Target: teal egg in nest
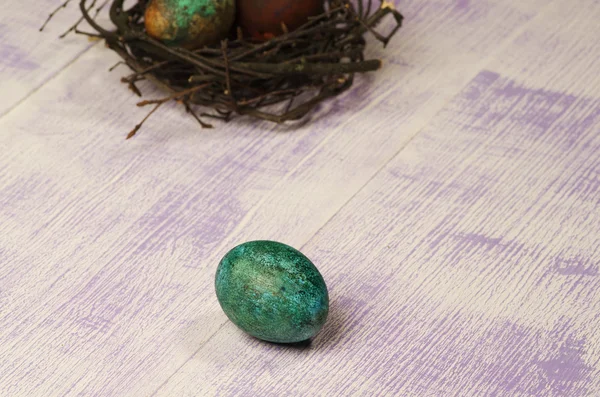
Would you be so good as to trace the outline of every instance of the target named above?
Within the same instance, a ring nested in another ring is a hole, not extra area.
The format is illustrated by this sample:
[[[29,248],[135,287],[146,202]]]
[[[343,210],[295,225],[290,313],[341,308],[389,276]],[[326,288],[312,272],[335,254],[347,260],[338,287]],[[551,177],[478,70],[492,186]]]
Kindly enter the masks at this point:
[[[235,20],[235,0],[151,0],[146,9],[144,20],[146,31],[148,35],[169,45],[181,46],[190,49],[197,48],[207,45],[212,45],[227,37]]]

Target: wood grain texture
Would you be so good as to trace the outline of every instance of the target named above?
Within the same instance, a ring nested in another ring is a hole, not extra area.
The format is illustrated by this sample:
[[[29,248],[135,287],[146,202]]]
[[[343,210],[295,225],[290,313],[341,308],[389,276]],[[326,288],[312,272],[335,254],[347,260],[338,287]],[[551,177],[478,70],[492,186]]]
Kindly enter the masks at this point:
[[[597,2],[587,2],[574,17],[579,22],[576,28],[564,18],[571,4],[559,1],[547,9],[494,61],[459,94],[372,181],[302,248],[320,266],[331,288],[333,320],[308,349],[297,349],[263,344],[244,335],[229,323],[158,391],[157,396],[220,395],[337,395],[594,396],[600,394],[599,272],[600,268],[600,115],[599,77],[587,75],[585,66],[597,62],[600,46],[586,40],[600,10]],[[546,55],[549,31],[554,39],[552,63],[535,65],[535,86],[505,76]],[[568,88],[553,79],[557,68],[577,69]]]
[[[76,22],[79,17],[77,9],[77,4],[73,3],[70,7],[57,14],[51,23],[40,34],[39,30],[49,13],[63,2],[59,0],[21,0],[17,1],[4,1],[0,13],[0,89],[2,93],[0,97],[0,117],[37,89],[50,80],[66,66],[88,49],[91,44],[84,37],[71,35],[62,40],[57,39],[60,35]]]
[[[598,337],[596,330],[598,254],[598,79],[585,68],[598,60],[598,46],[587,41],[599,5],[591,1],[569,19],[559,18],[569,7],[566,1],[474,2],[415,1],[400,5],[407,18],[406,28],[384,56],[389,60],[383,72],[358,85],[344,100],[328,103],[310,125],[279,135],[271,125],[239,122],[204,132],[174,107],[160,112],[132,143],[120,139],[145,113],[106,69],[117,61],[106,49],[94,48],[0,120],[0,150],[7,154],[0,162],[0,357],[0,395],[191,395],[346,395],[351,394],[486,395],[588,395],[598,390]],[[245,338],[226,321],[213,296],[213,273],[220,256],[235,243],[254,238],[273,238],[300,247],[318,263],[332,289],[332,321],[309,350],[286,349]],[[576,69],[569,87],[556,84],[554,68]],[[558,57],[527,74],[521,70],[550,52]],[[552,31],[553,49],[542,46]]]

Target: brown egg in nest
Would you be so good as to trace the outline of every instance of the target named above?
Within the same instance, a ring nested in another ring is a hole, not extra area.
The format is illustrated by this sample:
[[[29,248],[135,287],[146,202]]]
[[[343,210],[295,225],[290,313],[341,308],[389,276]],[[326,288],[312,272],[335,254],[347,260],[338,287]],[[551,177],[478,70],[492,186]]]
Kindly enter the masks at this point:
[[[266,40],[284,33],[281,25],[284,23],[289,31],[295,30],[302,25],[307,22],[309,17],[318,15],[324,12],[324,0],[237,0],[237,17],[238,23],[243,30],[253,38]]]
[[[151,0],[145,11],[145,27],[148,35],[169,45],[174,45],[189,48],[197,48],[207,45],[212,45],[227,37],[234,22],[236,6],[235,0]]]

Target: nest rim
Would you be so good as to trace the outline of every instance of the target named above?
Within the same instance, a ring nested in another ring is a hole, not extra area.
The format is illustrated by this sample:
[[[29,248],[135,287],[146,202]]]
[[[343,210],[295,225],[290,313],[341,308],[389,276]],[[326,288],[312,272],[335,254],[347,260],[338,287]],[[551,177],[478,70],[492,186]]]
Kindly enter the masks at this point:
[[[355,74],[373,72],[380,69],[382,62],[378,59],[365,59],[366,40],[364,34],[369,33],[385,47],[402,25],[403,17],[390,2],[384,0],[373,10],[373,1],[324,0],[325,10],[322,14],[311,17],[299,28],[289,32],[282,23],[283,34],[266,40],[261,40],[245,37],[240,28],[235,24],[230,36],[216,45],[193,49],[167,45],[149,36],[144,29],[144,13],[149,0],[140,0],[128,9],[124,9],[124,0],[107,0],[93,11],[97,0],[79,0],[81,19],[65,33],[73,32],[104,40],[106,45],[122,59],[112,70],[119,64],[126,64],[133,72],[121,79],[138,97],[144,96],[136,84],[144,79],[167,94],[164,98],[140,101],[137,106],[155,105],[146,117],[126,136],[132,138],[152,114],[165,103],[174,100],[183,105],[203,128],[213,128],[204,119],[208,117],[229,121],[235,114],[278,123],[303,119],[321,103],[346,91],[353,85]],[[109,14],[113,26],[108,30],[95,21],[99,13],[110,1]],[[385,36],[374,29],[390,15],[393,19],[392,29]],[[93,33],[80,31],[77,26],[84,20],[96,31]],[[212,109],[211,113],[198,113],[198,107]],[[64,8],[69,0],[58,8]]]

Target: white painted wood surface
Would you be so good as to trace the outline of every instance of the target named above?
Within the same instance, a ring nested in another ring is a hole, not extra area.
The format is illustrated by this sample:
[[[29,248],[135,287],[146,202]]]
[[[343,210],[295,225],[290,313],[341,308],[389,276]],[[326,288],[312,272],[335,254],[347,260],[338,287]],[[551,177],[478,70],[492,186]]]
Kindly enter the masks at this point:
[[[399,2],[407,24],[386,51],[371,46],[370,53],[385,58],[382,72],[360,81],[350,94],[323,107],[311,124],[282,133],[280,127],[241,119],[213,130],[201,130],[176,107],[166,107],[130,142],[122,137],[146,112],[135,107],[136,99],[119,84],[119,72],[106,72],[118,59],[99,44],[80,55],[90,45],[84,40],[47,42],[60,48],[46,66],[7,68],[1,59],[0,80],[18,94],[12,102],[2,99],[5,112],[0,121],[0,346],[0,396],[67,396],[347,395],[470,396],[491,395],[600,396],[599,278],[600,258],[600,87],[599,2],[591,0],[572,1],[426,1]],[[230,247],[244,241],[265,238],[283,241],[302,249],[319,266],[331,290],[331,319],[309,348],[301,349],[264,344],[245,336],[226,320],[213,295],[213,276],[219,259]],[[28,21],[23,27],[0,16],[0,24],[25,43],[35,43],[40,11],[26,1],[11,8]],[[27,48],[22,58],[42,56]]]
[[[72,12],[58,12],[43,32],[39,32],[50,11],[59,6],[62,2],[51,0],[38,1],[34,0],[20,0],[18,1],[4,1],[0,13],[0,90],[2,94],[0,98],[0,117],[9,111],[47,82],[53,78],[90,47],[91,43],[81,37],[67,36],[61,41],[56,38],[61,35],[77,20],[74,13],[77,4],[73,3],[67,9]]]

